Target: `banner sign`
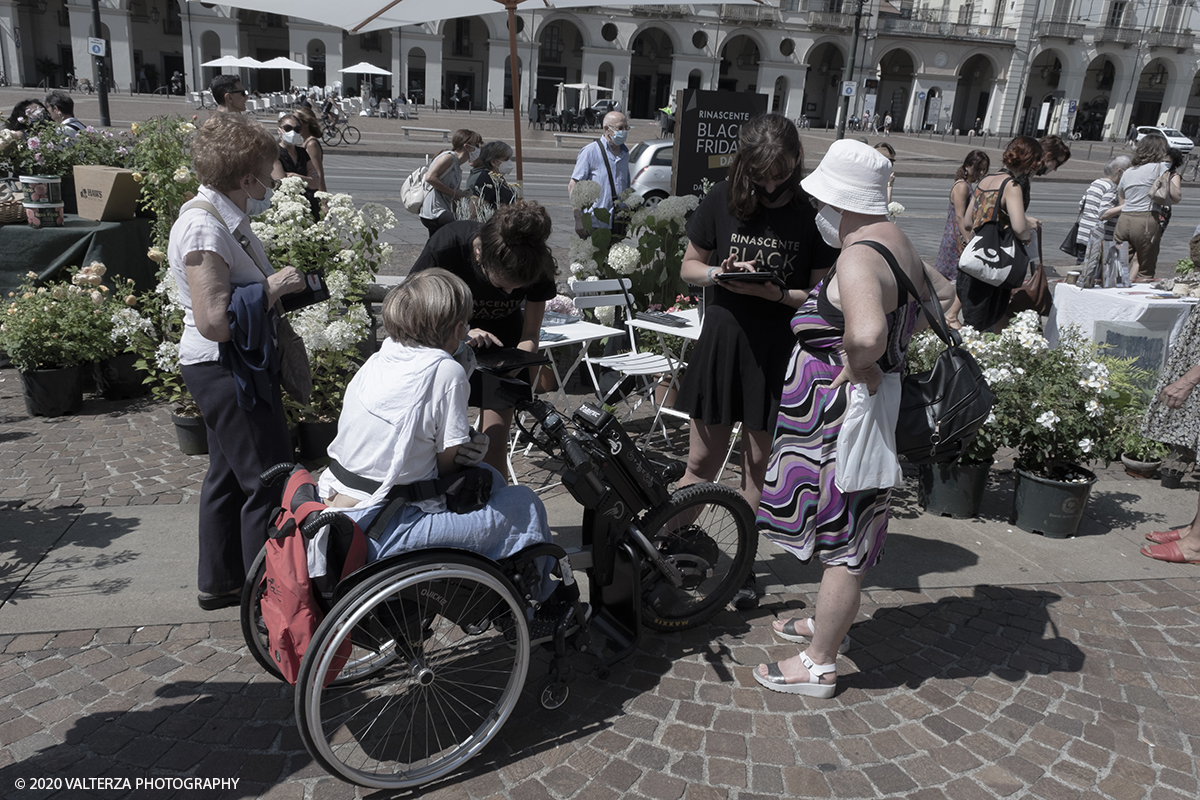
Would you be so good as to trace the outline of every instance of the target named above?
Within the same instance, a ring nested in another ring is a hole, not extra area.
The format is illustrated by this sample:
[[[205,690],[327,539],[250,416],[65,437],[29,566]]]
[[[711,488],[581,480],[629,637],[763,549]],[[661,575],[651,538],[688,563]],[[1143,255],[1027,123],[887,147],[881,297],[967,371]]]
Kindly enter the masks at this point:
[[[751,118],[766,112],[768,99],[765,94],[687,89],[681,92],[683,99],[677,105],[678,109],[675,136],[673,179],[673,194],[699,194],[704,177],[714,184],[725,179],[733,156],[737,149],[740,126]]]

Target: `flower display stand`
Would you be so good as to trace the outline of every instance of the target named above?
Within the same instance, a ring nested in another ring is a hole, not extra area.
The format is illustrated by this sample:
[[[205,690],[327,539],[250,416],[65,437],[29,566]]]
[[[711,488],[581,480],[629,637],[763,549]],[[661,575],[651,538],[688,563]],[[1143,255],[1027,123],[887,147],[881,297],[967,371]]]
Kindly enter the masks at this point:
[[[206,426],[202,417],[196,417],[180,416],[172,413],[171,418],[175,428],[177,439],[181,452],[186,455],[207,455],[209,451]]]
[[[78,365],[60,368],[25,371],[20,372],[24,400],[27,411],[31,416],[45,416],[50,417],[61,416],[77,410],[81,407],[83,398],[81,375]]]
[[[975,518],[979,512],[991,467],[991,462],[983,464],[953,462],[949,463],[920,465],[918,471],[918,503],[928,513],[960,519]]]
[[[1014,471],[1016,476],[1013,514],[1010,521],[1022,530],[1043,535],[1048,538],[1068,538],[1077,534],[1092,487],[1097,481],[1095,473],[1075,465],[1072,469],[1084,480],[1071,482],[1050,479],[1035,475],[1017,467]]]

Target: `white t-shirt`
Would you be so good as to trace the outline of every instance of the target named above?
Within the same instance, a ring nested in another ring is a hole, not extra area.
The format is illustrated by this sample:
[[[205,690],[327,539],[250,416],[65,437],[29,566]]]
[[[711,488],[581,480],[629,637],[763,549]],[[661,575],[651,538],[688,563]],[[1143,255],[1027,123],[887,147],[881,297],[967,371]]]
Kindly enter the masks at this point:
[[[1127,169],[1122,175],[1119,185],[1119,191],[1124,191],[1124,204],[1122,212],[1142,212],[1149,211],[1151,207],[1149,193],[1156,179],[1167,170],[1167,165],[1161,162],[1152,162]]]
[[[349,383],[338,425],[338,434],[328,449],[328,455],[353,474],[381,483],[381,488],[371,495],[345,486],[326,469],[318,484],[323,499],[333,492],[360,500],[358,508],[381,502],[391,488],[438,477],[436,454],[469,441],[468,406],[469,385],[464,370],[444,349],[404,346],[389,338],[383,343],[379,352],[373,354]],[[446,510],[443,497],[416,503],[424,511],[434,513]]]
[[[266,283],[266,275],[241,246],[232,231],[247,238],[260,263],[270,270],[268,258],[260,242],[251,230],[248,216],[223,194],[207,186],[200,186],[197,199],[206,200],[216,208],[228,227],[223,226],[205,209],[190,208],[182,212],[171,229],[168,251],[170,270],[178,286],[181,302],[185,310],[184,321],[185,325],[180,344],[180,365],[187,365],[218,360],[219,343],[204,338],[195,326],[192,304],[184,262],[188,253],[208,250],[222,258],[230,268],[230,284]]]

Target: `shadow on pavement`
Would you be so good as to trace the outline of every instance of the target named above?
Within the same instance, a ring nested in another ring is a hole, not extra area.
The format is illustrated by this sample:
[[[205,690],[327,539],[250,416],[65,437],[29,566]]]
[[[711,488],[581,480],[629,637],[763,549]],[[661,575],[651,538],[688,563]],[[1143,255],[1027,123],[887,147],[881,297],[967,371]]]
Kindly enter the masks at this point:
[[[89,595],[112,595],[130,586],[131,578],[105,576],[105,570],[137,559],[141,553],[127,549],[109,549],[116,541],[136,527],[136,521],[114,517],[106,512],[89,511],[85,514],[81,509],[35,510],[0,509],[0,608],[9,603],[17,604],[24,600]],[[54,551],[67,545],[74,545],[95,554],[52,555]],[[36,585],[27,580],[35,568],[39,570]]]
[[[1028,676],[1080,671],[1084,662],[1084,652],[1073,642],[1060,636],[1048,613],[1048,607],[1062,596],[1048,591],[977,584],[971,597],[946,597],[941,600],[879,609],[869,621],[857,623],[849,631],[854,644],[847,657],[860,669],[839,679],[839,691],[848,686],[866,689],[918,688],[931,679],[993,676],[1016,683]]]

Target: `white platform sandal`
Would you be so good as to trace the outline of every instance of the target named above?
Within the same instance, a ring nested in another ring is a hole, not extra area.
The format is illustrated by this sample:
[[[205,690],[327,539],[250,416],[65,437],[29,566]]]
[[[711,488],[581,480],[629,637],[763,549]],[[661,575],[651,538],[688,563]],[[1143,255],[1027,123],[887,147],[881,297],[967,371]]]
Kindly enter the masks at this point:
[[[828,684],[820,683],[820,678],[827,674],[836,673],[836,664],[816,665],[805,651],[799,656],[809,675],[808,681],[796,683],[786,683],[777,661],[766,664],[768,674],[764,678],[755,667],[752,673],[756,681],[766,688],[777,692],[802,695],[825,699],[832,698],[836,690],[836,683]]]
[[[781,630],[775,628],[772,624],[772,629],[778,637],[787,641],[804,644],[809,644],[811,639],[815,634],[815,620],[811,618],[791,618],[786,622]],[[851,641],[848,633],[839,645],[837,651],[840,655],[847,653],[850,648]],[[803,628],[798,628],[798,623],[802,624]],[[802,629],[807,628],[807,633]]]

